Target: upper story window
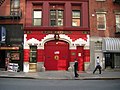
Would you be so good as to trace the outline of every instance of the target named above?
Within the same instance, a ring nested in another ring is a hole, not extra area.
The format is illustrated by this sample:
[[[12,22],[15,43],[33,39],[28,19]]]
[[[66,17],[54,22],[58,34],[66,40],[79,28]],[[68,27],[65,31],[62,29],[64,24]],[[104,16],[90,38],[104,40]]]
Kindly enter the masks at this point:
[[[33,3],[33,25],[36,26],[41,26],[42,24],[42,4],[40,3]]]
[[[80,26],[80,10],[72,10],[72,26]]]
[[[100,30],[106,30],[106,14],[104,13],[97,13],[97,29]]]
[[[63,26],[63,10],[50,10],[50,25],[53,26]]]
[[[64,14],[64,6],[62,5],[50,5],[50,26],[63,26]]]
[[[80,5],[72,5],[72,26],[81,26],[81,18]]]
[[[119,14],[117,15],[116,16],[116,32],[120,32],[120,14]]]
[[[11,7],[10,12],[11,10],[11,15],[18,15],[20,6],[20,0],[11,0]]]
[[[107,1],[105,0],[95,0],[98,1]]]
[[[34,10],[33,13],[33,25],[36,26],[41,26],[42,24],[42,11],[40,10]]]

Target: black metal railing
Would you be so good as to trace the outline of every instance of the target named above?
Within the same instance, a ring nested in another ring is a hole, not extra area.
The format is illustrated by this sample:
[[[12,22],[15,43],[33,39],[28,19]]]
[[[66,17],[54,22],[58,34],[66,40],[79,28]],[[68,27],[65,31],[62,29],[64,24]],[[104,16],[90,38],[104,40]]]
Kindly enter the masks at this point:
[[[0,7],[4,2],[6,0],[0,0]]]
[[[113,0],[114,3],[120,4],[120,0]]]
[[[15,10],[17,9],[10,11],[10,15],[6,16],[0,16],[0,20],[11,19],[17,20],[16,19],[18,20],[21,19],[22,15],[22,10],[20,9]]]

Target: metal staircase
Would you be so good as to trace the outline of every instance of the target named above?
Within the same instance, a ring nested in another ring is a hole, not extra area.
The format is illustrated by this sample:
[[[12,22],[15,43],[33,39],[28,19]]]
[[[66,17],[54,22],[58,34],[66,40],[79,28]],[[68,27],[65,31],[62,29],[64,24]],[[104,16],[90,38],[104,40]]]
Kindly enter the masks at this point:
[[[0,0],[0,7],[4,2],[6,0]]]

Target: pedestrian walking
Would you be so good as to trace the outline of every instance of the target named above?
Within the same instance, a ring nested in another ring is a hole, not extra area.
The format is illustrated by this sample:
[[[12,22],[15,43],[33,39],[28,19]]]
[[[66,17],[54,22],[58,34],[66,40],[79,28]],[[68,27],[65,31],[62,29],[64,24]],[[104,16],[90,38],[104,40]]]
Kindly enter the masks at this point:
[[[98,56],[96,60],[97,64],[93,72],[93,75],[95,73],[98,68],[99,70],[99,74],[101,74],[101,69],[99,56]]]
[[[74,67],[74,73],[75,77],[78,77],[80,75],[76,72],[78,71],[78,62],[75,58]]]

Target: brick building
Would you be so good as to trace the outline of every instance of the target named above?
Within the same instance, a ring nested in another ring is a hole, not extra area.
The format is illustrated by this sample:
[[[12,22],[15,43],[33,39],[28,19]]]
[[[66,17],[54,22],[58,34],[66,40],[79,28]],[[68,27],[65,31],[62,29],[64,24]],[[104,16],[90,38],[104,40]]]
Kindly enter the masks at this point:
[[[89,64],[90,60],[89,38],[89,31],[90,33],[89,24],[88,4],[89,4],[88,0],[26,0],[26,12],[25,16],[24,37],[24,72],[33,72],[47,70],[72,70],[74,59],[78,58],[79,66],[79,71],[83,71],[87,68],[87,64]]]
[[[110,68],[120,68],[120,0],[89,0],[89,8],[90,26],[90,42],[91,64],[91,69],[93,69],[95,65],[96,61],[95,60],[97,56],[100,56],[101,64],[103,69]]]
[[[25,4],[25,0],[0,0],[0,69],[4,70],[8,65],[10,63],[15,63],[19,65],[19,69],[22,70],[23,68],[23,39],[24,41],[23,36],[23,28],[24,20]]]

